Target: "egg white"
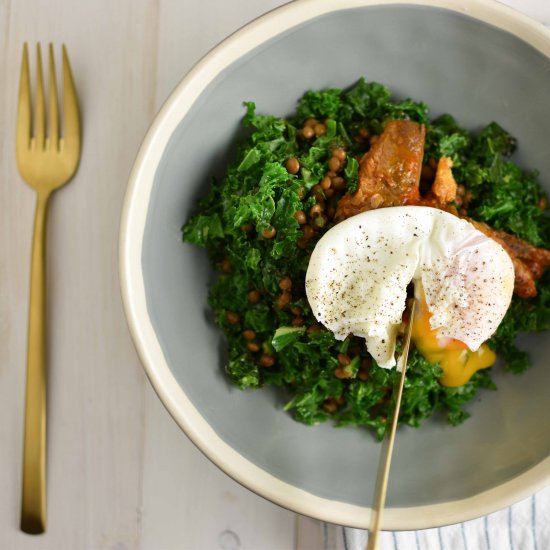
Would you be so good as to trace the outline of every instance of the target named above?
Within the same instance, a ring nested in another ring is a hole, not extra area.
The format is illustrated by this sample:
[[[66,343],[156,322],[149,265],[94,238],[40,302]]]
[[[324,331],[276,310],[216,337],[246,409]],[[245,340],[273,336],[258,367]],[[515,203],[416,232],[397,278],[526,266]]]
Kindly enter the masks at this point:
[[[430,314],[430,327],[442,338],[452,338],[462,341],[473,351],[494,334],[511,303],[514,281],[514,268],[510,257],[500,245],[476,229],[468,222],[441,210],[427,207],[405,206],[371,210],[352,217],[331,228],[318,242],[311,256],[306,276],[306,293],[315,317],[341,341],[351,334],[365,338],[367,348],[379,366],[386,368],[394,367],[396,338],[406,304],[407,286],[413,281],[417,296],[423,291]]]

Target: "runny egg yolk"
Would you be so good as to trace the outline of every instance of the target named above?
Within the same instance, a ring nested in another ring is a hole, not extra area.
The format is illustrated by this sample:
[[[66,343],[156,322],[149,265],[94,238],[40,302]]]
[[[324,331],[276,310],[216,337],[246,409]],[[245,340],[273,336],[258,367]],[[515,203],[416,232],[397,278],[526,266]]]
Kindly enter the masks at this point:
[[[447,338],[438,338],[438,331],[430,329],[430,314],[423,295],[417,304],[417,311],[413,323],[411,338],[417,348],[429,363],[439,363],[444,373],[439,380],[442,385],[450,387],[457,387],[466,384],[477,371],[492,366],[496,360],[496,355],[487,344],[483,344],[474,352],[470,350],[466,344],[455,339]]]

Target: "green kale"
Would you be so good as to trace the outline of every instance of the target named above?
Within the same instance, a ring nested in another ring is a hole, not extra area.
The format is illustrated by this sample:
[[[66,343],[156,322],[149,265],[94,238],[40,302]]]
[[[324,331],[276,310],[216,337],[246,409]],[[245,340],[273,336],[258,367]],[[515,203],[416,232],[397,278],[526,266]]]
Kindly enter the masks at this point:
[[[337,117],[338,113],[342,106],[341,89],[329,89],[321,91],[310,91],[306,92],[300,101],[297,108],[297,117],[303,120],[310,118],[322,119],[327,118],[333,118]]]
[[[301,335],[305,332],[305,327],[291,327],[283,326],[276,329],[271,343],[275,351],[279,352],[293,342],[299,339]]]
[[[498,353],[504,361],[504,367],[511,372],[519,374],[525,371],[530,365],[529,357],[527,352],[518,348],[515,344],[516,337],[522,333],[540,332],[550,328],[550,272],[546,272],[537,284],[538,290],[537,296],[530,299],[524,299],[514,296],[511,305],[493,337],[489,341],[490,347]]]
[[[217,239],[224,239],[224,233],[220,217],[217,213],[210,215],[203,215],[199,214],[193,221],[193,223],[185,225],[183,228],[183,236],[186,241],[200,246],[207,247],[214,244]]]
[[[358,178],[359,164],[357,160],[352,157],[348,157],[345,169],[344,171],[348,182],[347,187],[348,192],[352,193],[356,191],[358,183]]]
[[[493,122],[471,140],[467,147],[462,152],[464,158],[456,170],[457,179],[465,184],[473,197],[468,207],[468,216],[484,222],[493,227],[513,234],[537,246],[550,246],[550,228],[548,215],[541,206],[546,200],[545,195],[537,179],[536,173],[523,171],[511,161],[506,159],[515,151],[516,141],[505,130]]]
[[[466,148],[470,144],[471,138],[467,131],[459,127],[454,119],[451,115],[445,114],[436,119],[428,125],[427,130],[425,149],[425,156],[427,159],[431,158],[438,159],[441,157],[448,157],[452,159],[455,170],[462,164],[462,156]]]
[[[229,360],[226,371],[231,381],[241,389],[256,388],[260,385],[259,366],[244,355],[242,355],[234,359]]]
[[[307,300],[304,283],[309,257],[317,241],[334,223],[328,214],[342,195],[356,191],[360,159],[370,147],[368,136],[379,134],[387,120],[404,117],[426,125],[425,162],[445,156],[452,159],[454,176],[470,196],[463,214],[523,238],[537,246],[550,246],[550,222],[544,206],[546,200],[534,173],[525,173],[509,159],[516,146],[514,138],[493,122],[476,135],[464,130],[449,114],[430,121],[426,104],[408,99],[395,100],[385,85],[360,79],[351,89],[310,90],[299,100],[296,113],[288,118],[257,114],[255,104],[247,101],[243,124],[250,133],[237,147],[235,161],[228,166],[224,179],[212,182],[208,195],[201,201],[196,215],[183,226],[183,240],[207,249],[212,264],[220,273],[209,291],[209,304],[227,341],[228,361],[225,370],[230,381],[243,390],[275,385],[287,396],[286,411],[299,421],[310,425],[331,420],[338,426],[355,425],[367,428],[382,439],[392,410],[392,392],[398,373],[379,367],[366,350],[363,340],[351,336],[341,342],[316,322]],[[468,418],[467,404],[481,391],[495,389],[490,368],[477,372],[464,386],[453,388],[439,384],[442,371],[438,364],[431,364],[413,347],[410,354],[399,423],[415,427],[434,414],[444,415],[453,426]],[[519,334],[548,329],[550,314],[550,277],[548,273],[537,283],[538,295],[528,301],[514,297],[510,309],[489,344],[501,357],[507,370],[518,374],[529,366],[528,354],[514,344]],[[328,166],[336,148],[347,152],[338,174],[340,187],[327,189],[319,184],[332,172]],[[287,169],[289,158],[298,163],[298,171]],[[323,204],[324,213],[313,212],[317,204]],[[322,128],[318,131],[306,130],[311,123]]]

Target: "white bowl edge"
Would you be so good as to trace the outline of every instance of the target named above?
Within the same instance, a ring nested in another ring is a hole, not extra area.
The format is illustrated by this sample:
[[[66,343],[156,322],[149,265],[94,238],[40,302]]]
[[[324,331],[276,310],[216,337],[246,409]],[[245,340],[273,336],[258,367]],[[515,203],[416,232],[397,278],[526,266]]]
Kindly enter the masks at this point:
[[[290,510],[333,523],[362,528],[370,526],[370,508],[322,498],[288,484],[269,474],[242,456],[220,438],[189,400],[171,373],[148,315],[141,265],[141,256],[148,204],[158,163],[173,132],[202,91],[222,70],[245,54],[249,46],[254,47],[295,26],[315,17],[329,12],[374,5],[409,4],[443,8],[468,15],[514,34],[550,58],[550,31],[540,24],[502,4],[488,0],[329,0],[296,0],[258,18],[227,38],[197,63],[170,95],[151,125],[138,152],[129,180],[121,217],[119,244],[119,272],[123,302],[131,334],[149,380],[170,414],[199,449],[222,470],[247,488]],[[495,488],[463,500],[411,508],[390,508],[385,511],[383,529],[388,530],[420,529],[447,525],[483,516],[527,497],[550,483],[550,457],[526,472]]]

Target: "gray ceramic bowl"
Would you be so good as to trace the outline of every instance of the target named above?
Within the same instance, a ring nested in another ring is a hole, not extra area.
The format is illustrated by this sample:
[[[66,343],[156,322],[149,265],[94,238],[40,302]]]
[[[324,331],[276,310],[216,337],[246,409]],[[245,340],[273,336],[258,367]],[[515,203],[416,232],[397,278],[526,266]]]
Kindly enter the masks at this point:
[[[131,332],[148,375],[164,404],[185,432],[214,463],[248,488],[290,509],[335,523],[367,527],[380,446],[364,430],[301,426],[281,410],[281,396],[268,390],[243,392],[229,385],[222,371],[221,337],[206,312],[207,280],[211,277],[205,252],[181,242],[180,229],[214,174],[222,173],[244,112],[242,100],[255,100],[259,112],[287,115],[293,111],[297,99],[307,88],[348,87],[361,76],[388,84],[397,96],[427,101],[433,115],[451,111],[463,125],[474,129],[496,119],[520,140],[516,160],[523,166],[540,170],[543,184],[550,190],[550,108],[550,35],[547,29],[492,1],[301,0],[274,11],[240,30],[207,55],[181,82],[158,115],[144,141],[131,176],[123,213],[120,246],[122,291]],[[522,498],[550,483],[550,428],[547,393],[550,381],[548,334],[526,339],[536,366],[521,378],[497,373],[498,392],[488,392],[469,407],[474,416],[456,429],[434,420],[417,429],[401,429],[398,435],[384,525],[385,529],[412,529],[449,524],[492,512]]]

